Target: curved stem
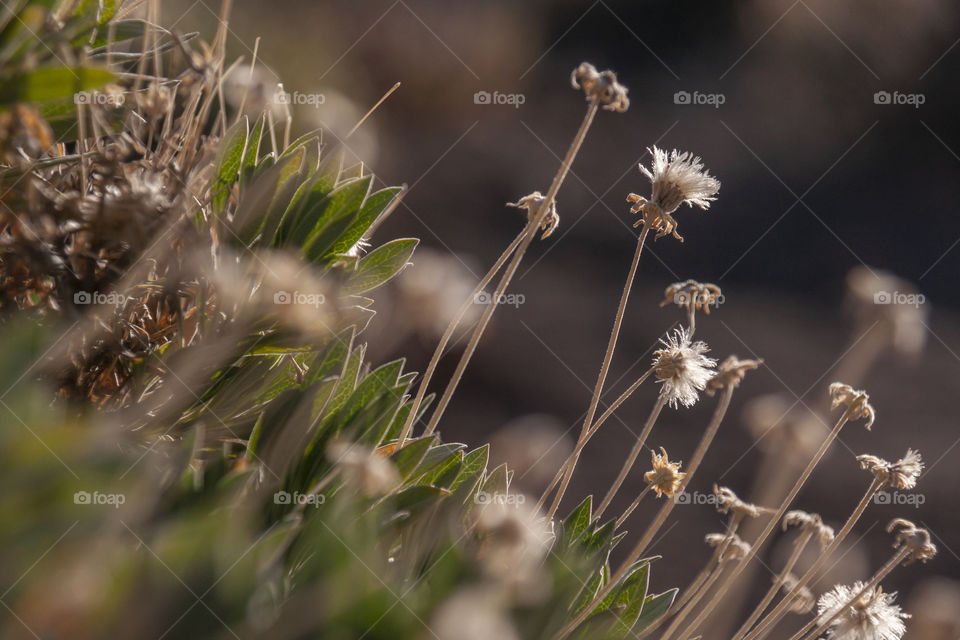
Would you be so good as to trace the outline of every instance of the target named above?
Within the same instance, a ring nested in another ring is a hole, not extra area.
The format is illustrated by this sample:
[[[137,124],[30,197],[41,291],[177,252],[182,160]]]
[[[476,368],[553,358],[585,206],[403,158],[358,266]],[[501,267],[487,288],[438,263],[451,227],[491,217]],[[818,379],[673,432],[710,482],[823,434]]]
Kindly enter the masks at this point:
[[[732,638],[739,638],[749,630],[772,601],[785,582],[806,546],[814,533],[814,529],[809,529],[796,540],[794,550],[781,571],[777,576],[772,585],[744,623],[736,632]]]
[[[599,108],[595,99],[590,104],[578,131],[536,215],[528,226],[525,234],[498,286],[492,300],[495,301],[501,299],[508,285],[518,269],[524,255],[546,215],[560,188]],[[492,302],[485,310],[473,333],[467,346],[425,430],[424,435],[432,434],[446,409],[478,344],[498,305]]]
[[[578,447],[582,449],[582,445],[586,442],[597,410],[605,381],[608,374],[624,317],[626,307],[638,267],[642,251],[649,229],[645,225],[639,236],[634,254],[620,299],[613,326],[597,380],[578,440]],[[575,455],[566,466],[560,487],[548,512],[547,518],[551,519],[555,514],[572,477],[579,456]]]
[[[626,559],[604,587],[600,589],[593,601],[578,614],[554,636],[555,640],[564,638],[585,620],[590,614],[595,606],[605,598],[623,578],[629,570],[630,565],[640,557],[666,520],[676,503],[675,499],[664,502],[657,516],[631,551]],[[723,390],[711,420],[687,468],[687,474],[678,492],[684,491],[694,476],[717,432],[725,414],[728,410],[734,387],[728,384]]]
[[[666,402],[665,394],[660,394],[645,424],[643,429],[621,469],[614,483],[609,489],[603,500],[595,512],[593,517],[599,520],[621,487],[643,448],[650,433]],[[558,494],[558,498],[562,498],[562,494]],[[555,500],[555,504],[560,501]]]
[[[911,553],[910,547],[904,546],[874,574],[870,581],[848,600],[843,606],[839,607],[831,617],[821,623],[817,624],[821,617],[815,617],[793,636],[789,640],[811,640],[816,638],[825,630],[840,616],[844,614],[849,606],[869,591],[874,589],[880,582],[885,577],[902,561]]]
[[[808,584],[836,550],[850,532],[882,485],[881,481],[874,479],[859,503],[830,544],[798,581],[794,587],[778,604],[770,613],[762,619],[753,632],[745,636],[744,640],[757,640],[768,634],[776,623],[785,615],[800,589]]]
[[[757,554],[763,543],[777,525],[802,487],[824,456],[827,450],[842,428],[849,420],[853,412],[849,407],[844,412],[831,432],[801,474],[773,517],[769,521],[755,542],[746,556],[727,577],[713,598],[706,604],[698,615],[685,631],[686,635],[692,633],[707,617],[713,611],[728,587],[737,577]]]
[[[602,425],[633,393],[653,372],[655,368],[651,367],[642,375],[625,391],[620,395],[591,427],[585,439],[577,443],[574,450],[558,470],[553,479],[544,491],[536,506],[536,511],[540,511],[550,492],[559,483],[565,472],[566,467],[574,457],[578,457],[587,443]]]
[[[525,226],[498,259],[481,281],[477,285],[449,324],[441,338],[432,356],[425,373],[419,384],[417,393],[412,403],[410,412],[399,437],[399,446],[402,447],[411,430],[419,409],[425,396],[429,384],[447,345],[466,314],[476,303],[476,296],[484,290],[499,270],[520,244],[527,230]]]

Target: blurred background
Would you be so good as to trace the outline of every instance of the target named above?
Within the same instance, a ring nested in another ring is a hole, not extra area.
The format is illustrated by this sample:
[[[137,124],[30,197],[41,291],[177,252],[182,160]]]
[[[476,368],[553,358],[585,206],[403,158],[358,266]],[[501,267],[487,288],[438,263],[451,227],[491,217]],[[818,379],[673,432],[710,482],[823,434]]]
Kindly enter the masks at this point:
[[[440,428],[445,439],[475,444],[494,437],[494,458],[511,461],[519,488],[537,496],[580,430],[636,239],[625,195],[650,191],[636,164],[649,162],[648,145],[693,151],[724,184],[709,212],[684,208],[677,215],[684,244],[667,237],[646,247],[604,399],[609,403],[643,371],[660,337],[684,317],[676,307],[658,308],[667,284],[691,278],[721,285],[725,302],[696,326],[715,356],[763,357],[766,366],[748,376],[691,490],[708,493],[713,481],[770,507],[792,482],[835,417],[828,413],[826,386],[837,378],[868,390],[879,417],[872,433],[849,425],[794,504],[840,526],[871,480],[853,457],[868,452],[894,461],[910,447],[921,450],[928,467],[909,503],[871,505],[850,539],[861,541],[819,581],[817,590],[866,577],[892,553],[884,525],[898,515],[929,527],[941,552],[932,564],[898,569],[884,584],[914,616],[909,638],[960,638],[960,522],[955,511],[960,455],[954,393],[960,392],[960,325],[958,321],[960,109],[960,6],[952,0],[767,0],[539,2],[411,0],[236,2],[230,25],[230,51],[249,62],[259,36],[256,72],[239,66],[235,82],[256,82],[268,100],[279,78],[287,92],[323,97],[295,105],[300,129],[323,128],[327,143],[344,146],[387,184],[407,183],[410,192],[379,234],[422,238],[413,266],[376,302],[380,314],[367,334],[375,360],[407,356],[411,370],[423,370],[451,314],[523,225],[523,216],[503,204],[548,186],[584,112],[583,95],[569,88],[569,72],[583,60],[617,71],[633,102],[627,114],[600,113],[558,198],[561,227],[550,239],[534,244],[511,288],[523,302],[499,310]],[[562,513],[588,493],[602,494],[613,480],[657,393],[647,384],[630,399],[585,450]],[[654,574],[657,590],[686,585],[709,557],[702,535],[722,528],[724,519],[707,504],[677,507],[666,535],[651,551],[665,555]],[[666,410],[648,443],[686,461],[714,407],[708,398],[690,410]],[[217,5],[179,0],[164,5],[164,23],[212,34]],[[745,602],[756,602],[791,548],[789,534],[774,541],[742,590]],[[645,453],[613,506],[624,508],[644,485]],[[877,292],[916,294],[918,304],[874,305]],[[348,140],[347,134],[365,112],[397,81],[401,85]],[[630,520],[639,530],[657,506],[650,498]],[[457,360],[447,356],[434,382],[440,391]],[[718,613],[713,629],[728,628],[743,612]]]

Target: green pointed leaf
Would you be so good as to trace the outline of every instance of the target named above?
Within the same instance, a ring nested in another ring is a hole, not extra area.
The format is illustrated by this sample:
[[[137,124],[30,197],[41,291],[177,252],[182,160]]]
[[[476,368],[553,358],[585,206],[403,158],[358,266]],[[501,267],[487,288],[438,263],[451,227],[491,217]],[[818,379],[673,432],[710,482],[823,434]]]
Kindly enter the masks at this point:
[[[78,94],[99,89],[115,79],[115,75],[106,69],[90,66],[57,66],[55,67],[43,67],[5,79],[0,85],[0,105],[7,105],[17,102],[40,102],[62,100],[86,99]]]
[[[678,592],[678,588],[675,588],[657,595],[648,596],[644,601],[642,610],[632,631],[633,634],[639,634],[648,628],[669,610],[673,603]]]
[[[452,491],[456,489],[465,482],[470,479],[478,476],[484,472],[487,466],[489,454],[489,445],[486,444],[481,447],[472,451],[465,456],[456,477],[449,487]]]
[[[247,139],[248,123],[245,117],[228,129],[218,148],[218,154],[215,163],[215,175],[211,189],[213,206],[215,213],[222,213],[228,200],[232,188],[238,179]]]
[[[305,242],[301,245],[304,256],[310,261],[316,261],[328,254],[338,241],[347,231],[359,214],[372,182],[372,175],[343,184],[335,189],[313,208],[308,206],[304,216],[304,222],[294,230],[294,238],[300,237],[305,224],[312,227]]]
[[[390,207],[395,206],[399,196],[403,191],[403,187],[390,187],[370,194],[363,203],[358,214],[347,229],[336,241],[327,253],[332,254],[344,254],[361,239],[373,223]]]
[[[382,245],[359,261],[356,271],[346,282],[344,289],[347,293],[362,293],[378,287],[396,275],[406,266],[418,243],[417,239],[398,239]]]
[[[404,479],[414,472],[436,439],[435,435],[425,437],[414,440],[408,440],[404,447],[394,453],[391,457]]]
[[[592,495],[588,495],[578,507],[573,510],[562,522],[562,535],[559,548],[563,549],[567,548],[586,531],[590,524],[592,519]]]

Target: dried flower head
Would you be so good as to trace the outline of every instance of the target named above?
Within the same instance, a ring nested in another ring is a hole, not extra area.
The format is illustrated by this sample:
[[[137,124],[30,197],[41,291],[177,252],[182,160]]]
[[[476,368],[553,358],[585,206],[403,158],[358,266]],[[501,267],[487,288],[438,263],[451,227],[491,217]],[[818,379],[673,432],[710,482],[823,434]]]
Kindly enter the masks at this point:
[[[865,587],[865,583],[858,581],[851,586],[839,585],[819,597],[817,608],[821,624],[840,613],[830,624],[825,637],[829,640],[899,640],[906,631],[904,620],[910,616],[902,612],[901,608],[893,603],[896,593],[884,593],[881,587],[868,590],[860,596],[856,597]]]
[[[924,562],[934,557],[937,552],[936,546],[932,544],[929,531],[924,528],[918,528],[913,522],[900,518],[891,521],[886,529],[889,533],[897,529],[894,540],[894,549],[905,546],[912,551],[904,564],[908,565],[917,560]]]
[[[763,362],[763,360],[740,360],[735,356],[730,355],[719,366],[714,376],[707,382],[706,393],[712,397],[718,390],[722,390],[729,387],[736,388],[743,379],[747,371],[757,369]]]
[[[399,485],[401,478],[396,468],[392,462],[364,446],[342,440],[334,440],[327,447],[328,458],[337,465],[346,483],[359,489],[363,494],[376,496],[388,493]]]
[[[628,89],[618,82],[616,74],[609,70],[599,72],[591,63],[583,62],[571,73],[571,83],[574,89],[582,89],[588,101],[595,101],[605,109],[621,113],[628,109],[630,103],[627,97]]]
[[[781,524],[785,532],[789,526],[795,526],[800,528],[805,531],[812,531],[814,536],[817,538],[819,546],[824,549],[834,540],[835,534],[833,528],[824,524],[821,517],[817,514],[805,512],[800,510],[787,511]]]
[[[782,588],[786,594],[792,594],[793,598],[790,603],[789,607],[789,611],[798,614],[804,614],[812,610],[815,604],[815,597],[811,590],[805,585],[798,588],[799,580],[794,574],[788,573],[784,578]]]
[[[726,543],[726,547],[723,551],[723,555],[721,560],[739,560],[747,556],[750,552],[751,546],[740,538],[737,534],[728,535],[721,533],[712,533],[705,536],[705,541],[710,547],[718,548]]]
[[[656,493],[658,498],[664,496],[673,497],[675,492],[681,488],[683,480],[687,474],[679,471],[681,462],[669,462],[666,450],[661,446],[662,455],[651,451],[653,469],[644,475],[644,480]]]
[[[920,453],[908,448],[906,455],[901,459],[893,463],[872,455],[864,455],[856,456],[861,468],[870,471],[881,483],[881,488],[889,488],[909,490],[915,487],[918,478],[924,466]]]
[[[539,191],[535,191],[530,194],[520,199],[515,203],[506,203],[506,206],[523,209],[527,211],[528,224],[534,222],[535,218],[539,213],[544,202],[545,198]],[[544,232],[541,235],[541,239],[547,238],[554,232],[558,225],[560,220],[557,211],[555,200],[551,200],[547,209],[538,227]]]
[[[829,393],[831,397],[831,410],[842,404],[847,405],[851,418],[864,418],[868,420],[864,427],[869,430],[875,420],[875,412],[873,407],[869,403],[869,396],[863,391],[853,389],[851,386],[843,383],[835,382],[829,386]]]
[[[726,487],[718,487],[715,483],[713,489],[717,502],[717,510],[721,513],[731,513],[741,516],[757,517],[760,513],[767,512],[768,509],[742,501],[732,490]]]
[[[657,231],[655,239],[671,234],[680,241],[684,239],[676,232],[677,222],[671,215],[684,203],[704,209],[708,209],[720,187],[720,182],[706,171],[700,159],[688,152],[680,153],[674,150],[669,153],[654,146],[650,151],[653,157],[650,170],[639,164],[640,171],[651,180],[652,190],[650,199],[633,193],[628,195],[627,202],[632,203],[631,213],[642,213],[642,218],[635,223],[634,228],[643,224],[645,228]]]
[[[721,303],[723,299],[722,291],[717,285],[709,283],[701,283],[691,279],[681,282],[672,283],[665,289],[664,300],[659,304],[662,307],[672,303],[685,308],[688,313],[691,318],[696,310],[702,310],[709,316],[711,306],[715,306]]]
[[[665,339],[660,340],[663,347],[655,352],[653,363],[657,379],[662,383],[661,394],[673,408],[677,408],[678,402],[688,408],[697,402],[699,391],[703,390],[713,374],[712,368],[716,365],[716,360],[702,355],[709,350],[703,341],[692,342],[686,329],[681,327]]]

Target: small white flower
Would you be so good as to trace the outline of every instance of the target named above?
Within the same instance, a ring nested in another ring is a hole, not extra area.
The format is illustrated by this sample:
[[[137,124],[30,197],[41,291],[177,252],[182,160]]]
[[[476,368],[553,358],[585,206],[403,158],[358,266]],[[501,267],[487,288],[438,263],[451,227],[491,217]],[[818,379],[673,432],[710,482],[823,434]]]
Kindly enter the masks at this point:
[[[642,213],[643,217],[634,224],[635,228],[641,224],[657,232],[656,238],[671,234],[682,242],[682,238],[676,231],[677,222],[671,215],[684,203],[706,210],[715,199],[721,183],[707,172],[699,157],[693,155],[689,152],[680,153],[674,150],[669,153],[655,146],[648,150],[653,157],[650,170],[639,164],[640,171],[651,181],[652,187],[650,199],[632,193],[628,195],[627,201],[634,204],[630,211],[634,213]]]
[[[702,355],[710,350],[703,341],[691,342],[687,329],[680,327],[675,333],[660,341],[663,347],[654,353],[655,375],[662,384],[661,393],[671,407],[677,408],[679,402],[685,407],[691,407],[698,399],[698,392],[703,390],[713,375],[713,368],[716,364],[716,360]]]
[[[906,628],[904,621],[910,615],[902,612],[898,605],[893,604],[896,593],[884,593],[880,587],[868,591],[851,603],[852,598],[863,589],[865,583],[858,581],[851,586],[839,585],[820,596],[818,603],[818,612],[820,620],[824,622],[834,616],[838,611],[843,612],[831,622],[826,636],[827,640],[899,640],[905,632]]]

